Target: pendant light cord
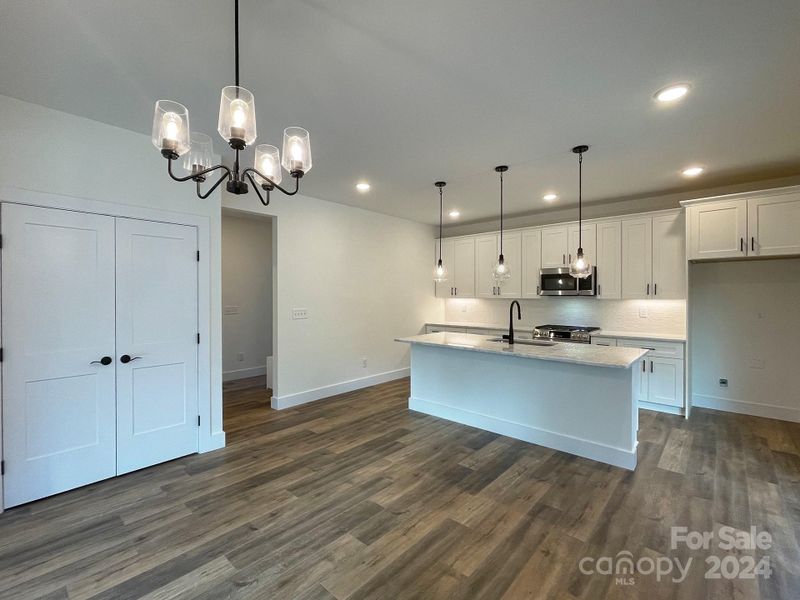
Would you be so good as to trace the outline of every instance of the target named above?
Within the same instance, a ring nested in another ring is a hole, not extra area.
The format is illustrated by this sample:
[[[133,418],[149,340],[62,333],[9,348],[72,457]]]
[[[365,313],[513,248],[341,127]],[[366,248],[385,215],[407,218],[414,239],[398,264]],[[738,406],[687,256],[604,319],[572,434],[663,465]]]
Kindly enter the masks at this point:
[[[238,88],[240,81],[239,72],[239,5],[238,0],[235,0],[234,4],[235,4],[235,54],[235,84]]]
[[[579,154],[579,249],[582,250],[582,166],[583,154],[581,151]]]
[[[442,233],[443,211],[443,191],[441,186],[439,187],[440,201],[440,212],[439,235],[439,261],[443,260],[442,259]]]
[[[504,226],[503,215],[504,211],[503,206],[504,187],[503,178],[503,173],[501,170],[500,175],[500,210],[501,208],[500,217],[500,255],[503,256],[503,224]]]

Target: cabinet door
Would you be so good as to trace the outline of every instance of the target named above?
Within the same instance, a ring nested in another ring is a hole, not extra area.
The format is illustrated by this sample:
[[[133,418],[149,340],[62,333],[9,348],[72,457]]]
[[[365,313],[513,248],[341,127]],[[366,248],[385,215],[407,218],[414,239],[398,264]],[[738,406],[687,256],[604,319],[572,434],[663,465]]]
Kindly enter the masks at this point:
[[[687,215],[689,226],[689,260],[715,259],[747,256],[747,200],[741,200],[723,201],[691,206],[687,210]]]
[[[541,258],[542,268],[554,268],[568,265],[567,259],[568,245],[569,239],[567,226],[558,226],[556,227],[548,227],[542,229],[542,249]]]
[[[128,219],[116,219],[116,278],[117,414],[117,475],[198,452],[198,350],[197,231],[195,227]]]
[[[683,407],[683,360],[664,358],[648,358],[648,388],[647,401],[656,404],[662,404],[677,407]]]
[[[474,297],[475,293],[475,243],[473,238],[455,240],[453,250],[454,278],[453,276],[454,295],[460,297]]]
[[[541,229],[531,229],[522,231],[521,242],[521,251],[522,255],[521,260],[522,273],[521,286],[521,296],[524,298],[541,298],[539,292],[541,261]]]
[[[682,299],[686,297],[685,288],[686,282],[685,227],[683,213],[673,214],[653,217],[652,229],[653,275],[652,297],[656,299]]]
[[[651,297],[652,269],[652,218],[643,218],[641,219],[623,220],[621,225],[622,239],[622,299],[643,299]]]
[[[492,277],[492,268],[494,264],[498,259],[498,236],[494,234],[477,236],[474,241],[475,245],[475,293],[476,297],[489,298],[497,297],[497,287]],[[513,267],[510,261],[508,266]]]
[[[116,470],[115,361],[101,365],[102,357],[115,357],[114,290],[114,221],[113,217],[3,203],[2,210],[3,249],[2,254],[2,329],[5,354],[2,365],[3,454],[6,470],[3,480],[4,504],[6,508],[115,476]]]
[[[633,370],[633,400],[636,402],[644,402],[648,401],[648,384],[649,380],[647,371],[649,362],[647,358],[644,357],[631,367]]]
[[[601,299],[620,299],[622,290],[622,255],[621,222],[605,222],[597,224],[597,257],[596,261],[597,271],[597,297]]]
[[[779,196],[748,199],[748,254],[756,256],[767,256],[796,255],[800,254],[800,194],[796,193]]]
[[[447,275],[447,280],[441,283],[436,283],[436,296],[440,298],[448,298],[453,296],[455,271],[454,256],[454,245],[453,240],[442,240],[441,256]],[[438,239],[436,245],[436,252],[435,256],[438,256]]]
[[[521,298],[522,265],[521,252],[521,236],[520,232],[511,232],[503,234],[503,251],[505,260],[510,269],[510,277],[498,289],[499,295],[506,298]]]
[[[592,224],[584,224],[581,228],[581,234],[579,242],[578,225],[570,226],[568,230],[567,264],[570,264],[576,255],[580,243],[584,251],[584,256],[587,257],[592,265],[596,265],[596,226],[593,222]]]

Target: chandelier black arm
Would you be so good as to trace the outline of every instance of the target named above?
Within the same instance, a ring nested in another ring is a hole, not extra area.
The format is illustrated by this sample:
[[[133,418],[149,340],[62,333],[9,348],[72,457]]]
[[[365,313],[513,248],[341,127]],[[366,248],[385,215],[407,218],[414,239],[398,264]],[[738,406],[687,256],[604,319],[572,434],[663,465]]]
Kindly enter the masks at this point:
[[[201,177],[207,174],[220,169],[224,170],[226,173],[223,177],[231,178],[231,171],[226,165],[217,165],[203,170],[197,173],[193,173],[187,176],[183,177],[176,176],[173,172],[172,169],[173,158],[168,158],[168,172],[171,178],[176,181],[181,182],[192,180],[196,180],[197,177]]]
[[[257,175],[268,182],[271,185],[279,190],[286,195],[292,196],[298,193],[299,189],[299,181],[300,177],[293,175],[292,176],[295,180],[296,184],[295,186],[295,190],[290,192],[273,181],[261,173],[255,168],[250,167],[241,172],[250,178],[250,174],[252,173]],[[301,177],[303,172],[299,172]]]
[[[266,188],[266,201],[259,190],[259,185],[255,181],[251,173],[246,170],[245,169],[244,173],[252,185],[255,192],[263,206],[269,206],[270,200],[270,190]]]
[[[228,172],[223,174],[209,190],[205,194],[201,193],[200,188],[201,181],[196,181],[196,190],[197,196],[201,199],[207,199],[220,184],[226,179],[230,179],[230,172]],[[221,167],[223,168],[227,170],[227,167]]]

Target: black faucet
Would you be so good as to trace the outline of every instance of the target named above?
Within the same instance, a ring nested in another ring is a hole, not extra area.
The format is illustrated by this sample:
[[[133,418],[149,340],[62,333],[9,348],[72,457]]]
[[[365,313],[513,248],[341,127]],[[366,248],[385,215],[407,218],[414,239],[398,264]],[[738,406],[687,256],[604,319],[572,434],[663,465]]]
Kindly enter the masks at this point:
[[[510,345],[514,345],[514,338],[513,315],[513,309],[516,304],[517,310],[517,318],[521,321],[521,308],[519,302],[515,299],[511,304],[509,310],[509,331],[507,336],[502,337],[507,340]]]

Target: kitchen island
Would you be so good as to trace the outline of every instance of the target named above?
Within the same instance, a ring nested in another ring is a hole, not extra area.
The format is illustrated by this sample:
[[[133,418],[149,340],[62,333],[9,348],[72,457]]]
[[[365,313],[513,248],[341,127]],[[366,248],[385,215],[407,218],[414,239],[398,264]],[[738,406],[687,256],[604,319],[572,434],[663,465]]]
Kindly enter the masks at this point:
[[[491,336],[442,332],[401,338],[395,341],[411,344],[411,384],[409,409],[632,470],[636,467],[638,411],[633,395],[633,368],[648,351],[644,349],[597,346],[587,344],[519,341],[513,345]]]

